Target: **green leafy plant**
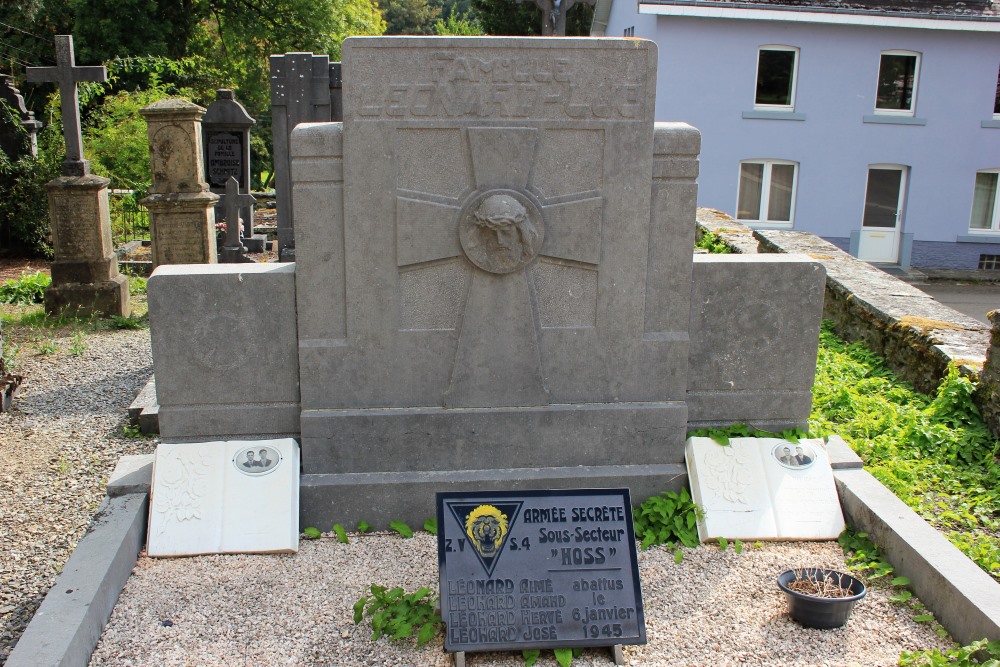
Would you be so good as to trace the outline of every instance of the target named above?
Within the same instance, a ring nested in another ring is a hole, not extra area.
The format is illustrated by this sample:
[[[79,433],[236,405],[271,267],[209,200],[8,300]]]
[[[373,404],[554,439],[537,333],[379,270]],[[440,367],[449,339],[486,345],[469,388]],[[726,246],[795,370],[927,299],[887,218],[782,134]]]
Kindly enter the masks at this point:
[[[123,330],[138,330],[147,327],[147,323],[143,318],[114,315],[109,318],[109,326],[114,329]]]
[[[562,667],[569,667],[572,663],[573,658],[577,657],[582,654],[583,648],[561,648],[553,650],[557,663]],[[525,667],[533,667],[540,657],[541,651],[537,649],[522,650],[522,656],[524,659]]]
[[[951,367],[932,397],[920,393],[894,376],[883,360],[862,345],[845,343],[833,333],[827,322],[821,332],[809,432],[815,436],[837,433],[865,460],[865,468],[988,573],[1000,581],[1000,462],[997,458],[1000,444],[987,428],[972,401],[976,383],[963,376],[957,367]]]
[[[363,595],[353,606],[355,625],[359,624],[366,617],[370,620],[373,632],[370,640],[376,641],[384,635],[393,640],[408,638],[416,631],[417,635],[416,643],[419,647],[431,640],[435,635],[442,619],[435,611],[437,599],[429,588],[423,587],[408,595],[401,587],[392,588],[371,584],[369,590],[370,594]]]
[[[729,446],[731,438],[744,437],[777,438],[784,439],[796,443],[807,434],[801,429],[789,429],[779,433],[763,430],[744,424],[733,424],[729,426],[716,428],[696,429],[688,432],[686,437],[708,437],[722,446]]]
[[[670,543],[677,541],[688,547],[696,547],[699,543],[697,531],[697,522],[701,515],[701,510],[692,500],[686,488],[682,488],[679,492],[664,492],[645,501],[632,512],[636,538],[641,540],[641,548],[646,549],[653,545]]]
[[[372,531],[372,526],[363,520],[358,522],[356,529],[358,533],[366,533]]]
[[[321,531],[314,527],[306,527],[302,532],[306,539],[316,539],[321,537],[322,535]]]
[[[48,338],[44,338],[42,339],[38,339],[35,344],[36,354],[40,356],[48,356],[54,354],[60,350],[54,339]]]
[[[124,437],[132,439],[137,439],[145,437],[142,433],[138,424],[128,423],[127,421],[122,428],[122,433]]]
[[[87,344],[84,338],[84,334],[82,330],[78,329],[73,334],[71,340],[71,345],[69,349],[69,353],[74,356],[81,356],[87,348]]]
[[[924,651],[905,651],[901,653],[898,664],[902,667],[943,667],[947,666],[962,667],[971,667],[977,665],[992,667],[1000,667],[1000,641],[990,641],[983,639],[968,645],[942,651],[936,648]]]
[[[699,230],[699,235],[695,243],[695,247],[706,250],[712,254],[729,254],[733,252],[732,248],[725,243],[718,235],[710,231],[704,230]]]
[[[345,528],[340,523],[336,523],[332,525],[332,530],[337,537],[338,541],[344,544],[348,544],[349,540]]]
[[[390,527],[398,533],[404,538],[409,538],[413,537],[413,531],[406,523],[400,520],[395,520],[390,522]]]
[[[43,303],[45,290],[51,283],[51,277],[38,271],[32,274],[23,273],[16,279],[9,279],[0,286],[0,302],[18,305],[29,305],[37,303]]]
[[[433,519],[428,519],[424,522],[423,527],[424,530],[434,535],[438,535],[438,527],[437,520],[432,518]]]

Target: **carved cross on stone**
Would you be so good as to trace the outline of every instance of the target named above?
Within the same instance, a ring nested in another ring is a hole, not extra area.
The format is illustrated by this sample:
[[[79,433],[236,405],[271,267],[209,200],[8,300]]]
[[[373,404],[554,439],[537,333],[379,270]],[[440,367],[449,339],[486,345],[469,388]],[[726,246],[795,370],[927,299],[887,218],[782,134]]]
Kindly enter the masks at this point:
[[[256,201],[251,194],[239,194],[239,183],[236,178],[231,176],[226,184],[226,192],[222,199],[226,217],[226,240],[220,255],[220,261],[224,263],[235,263],[253,261],[243,256],[247,249],[241,243],[240,235],[242,227],[240,217],[240,210],[245,207],[251,207]]]
[[[566,16],[568,11],[579,1],[593,6],[597,0],[534,0],[534,3],[542,10],[542,36],[566,36]],[[524,0],[517,0],[518,5]]]
[[[63,163],[62,172],[64,176],[79,177],[89,175],[89,162],[83,158],[83,153],[77,85],[80,81],[94,82],[103,82],[107,80],[107,69],[102,66],[76,66],[72,39],[72,35],[56,35],[55,40],[57,65],[53,67],[26,67],[27,80],[34,83],[53,82],[58,84],[61,98],[61,109],[66,145],[66,158]]]
[[[589,190],[548,198],[531,182],[541,131],[534,128],[471,127],[467,129],[471,182],[457,199],[444,192],[401,191],[397,196],[396,230],[398,267],[417,267],[464,256],[474,267],[465,299],[457,351],[452,363],[451,381],[442,401],[448,408],[490,405],[545,405],[550,402],[541,367],[535,271],[540,259],[552,266],[571,267],[596,272],[601,257],[604,196],[600,190]]]

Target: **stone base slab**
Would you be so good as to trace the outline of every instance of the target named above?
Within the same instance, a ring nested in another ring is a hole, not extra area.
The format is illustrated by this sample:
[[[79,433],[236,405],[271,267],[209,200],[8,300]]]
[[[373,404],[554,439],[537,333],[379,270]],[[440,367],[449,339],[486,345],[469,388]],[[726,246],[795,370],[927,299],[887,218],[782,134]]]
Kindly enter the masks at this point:
[[[45,291],[45,310],[47,314],[56,316],[63,315],[74,315],[80,317],[87,317],[91,315],[119,316],[126,317],[130,314],[129,289],[128,278],[122,275],[116,275],[110,281],[93,283],[83,283],[53,284]]]
[[[624,465],[682,463],[687,411],[684,402],[659,402],[655,403],[574,404],[527,407],[483,408],[398,408],[338,410],[303,410],[301,417],[303,472],[321,474],[421,470],[467,470],[515,464],[522,467]]]
[[[584,488],[630,488],[631,503],[636,507],[647,498],[667,490],[677,491],[688,483],[684,464],[624,466],[585,466],[542,468],[504,468],[489,470],[329,474],[303,474],[300,483],[300,527],[313,526],[327,531],[333,523],[340,523],[350,530],[362,519],[377,528],[387,528],[390,521],[403,520],[414,528],[420,528],[425,520],[435,516],[435,493],[441,491],[508,490]]]

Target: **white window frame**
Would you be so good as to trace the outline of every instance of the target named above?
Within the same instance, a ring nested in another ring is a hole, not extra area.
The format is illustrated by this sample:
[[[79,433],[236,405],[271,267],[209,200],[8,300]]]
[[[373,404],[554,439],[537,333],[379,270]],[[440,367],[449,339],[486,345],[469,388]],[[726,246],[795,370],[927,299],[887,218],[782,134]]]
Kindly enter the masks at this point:
[[[874,111],[876,115],[899,116],[914,117],[916,108],[922,57],[920,52],[908,50],[885,50],[880,52],[876,77],[874,102],[875,106]],[[878,102],[878,93],[879,83],[881,79],[881,68],[883,56],[911,56],[915,57],[914,69],[914,77],[911,95],[911,108],[906,110],[890,109],[882,109],[877,106]]]
[[[755,69],[754,84],[754,110],[782,110],[793,111],[795,107],[799,61],[799,56],[800,48],[791,46],[785,45],[770,44],[772,45],[763,45],[758,48],[758,56]],[[777,51],[792,52],[794,56],[793,60],[792,79],[790,89],[790,103],[785,105],[775,104],[758,104],[756,100],[757,96],[757,83],[759,79],[760,71],[760,55],[762,51]]]
[[[1000,96],[1000,80],[1000,71],[998,71],[998,75],[996,85],[995,97],[994,102],[995,100],[994,108],[996,108],[996,100],[997,96]],[[993,113],[992,116],[993,120],[1000,120],[1000,113]]]
[[[969,235],[997,236],[1000,235],[1000,168],[995,169],[982,169],[975,172],[977,176],[981,173],[989,173],[998,174],[996,188],[994,192],[994,202],[990,228],[985,229],[972,227],[972,214],[975,204],[975,181],[973,181],[973,192],[972,203],[970,207]]]
[[[794,226],[798,179],[799,175],[799,163],[794,161],[778,159],[747,159],[740,161],[737,176],[737,201],[734,216],[740,222],[755,228],[793,228]],[[789,165],[793,167],[793,175],[790,198],[789,221],[771,221],[766,218],[770,202],[770,190],[772,165]],[[739,217],[739,201],[742,184],[742,168],[744,164],[763,164],[764,168],[761,185],[760,208],[761,219],[753,220]]]

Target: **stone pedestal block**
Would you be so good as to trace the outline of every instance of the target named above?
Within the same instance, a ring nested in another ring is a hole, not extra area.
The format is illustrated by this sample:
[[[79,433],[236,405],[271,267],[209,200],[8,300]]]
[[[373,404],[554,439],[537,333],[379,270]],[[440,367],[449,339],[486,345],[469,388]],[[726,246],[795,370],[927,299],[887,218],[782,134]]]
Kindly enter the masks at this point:
[[[153,180],[148,197],[141,202],[149,209],[152,234],[152,253],[154,266],[169,263],[217,263],[214,208],[219,196],[212,193],[204,179],[203,145],[201,123],[206,109],[182,99],[167,99],[152,104],[139,112],[147,119],[151,166]]]
[[[55,315],[70,312],[80,315],[98,314],[127,316],[130,310],[127,278],[119,274],[111,240],[110,219],[107,186],[110,180],[93,175],[79,177],[63,176],[47,183],[49,208],[55,258],[52,267],[53,285],[46,291],[45,302],[46,312]]]
[[[217,264],[217,249],[214,208],[219,196],[210,192],[193,193],[152,194],[141,201],[149,209],[152,241],[152,261],[154,267],[164,264]]]

